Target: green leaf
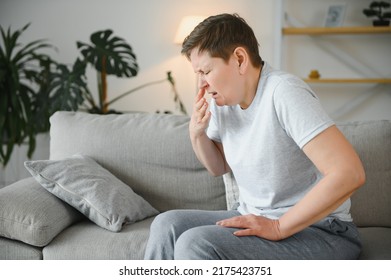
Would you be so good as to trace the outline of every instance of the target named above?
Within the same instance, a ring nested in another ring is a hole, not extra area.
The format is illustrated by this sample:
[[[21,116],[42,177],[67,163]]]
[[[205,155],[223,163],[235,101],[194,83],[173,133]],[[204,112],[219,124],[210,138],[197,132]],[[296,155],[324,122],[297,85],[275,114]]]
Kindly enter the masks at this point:
[[[83,96],[85,91],[88,91],[87,85],[86,74],[85,76],[86,65],[82,60],[77,59],[72,68],[68,68],[65,64],[57,64],[57,72],[51,76],[52,82],[50,101],[53,106],[52,110],[56,111],[59,110],[77,110],[79,105],[83,103],[84,99]]]
[[[136,61],[136,57],[130,45],[126,43],[123,39],[112,35],[113,33],[110,29],[93,33],[90,38],[92,45],[80,42],[77,42],[77,46],[86,61],[92,64],[97,71],[106,73],[108,75],[114,75],[118,77],[132,77],[137,75],[138,71],[138,65]]]

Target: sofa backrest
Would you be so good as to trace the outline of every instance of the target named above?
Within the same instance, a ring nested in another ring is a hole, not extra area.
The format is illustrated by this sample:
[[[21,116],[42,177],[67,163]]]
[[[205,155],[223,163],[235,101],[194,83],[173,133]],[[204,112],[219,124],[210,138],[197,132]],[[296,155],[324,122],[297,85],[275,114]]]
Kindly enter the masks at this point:
[[[366,174],[366,183],[357,191],[353,194],[352,199],[351,213],[356,224],[363,227],[380,226],[391,227],[391,120],[386,120],[382,121],[369,121],[353,122],[337,125],[345,136],[355,148],[363,163]]]
[[[189,118],[185,116],[142,113],[115,115],[96,115],[78,112],[57,112],[51,117],[50,144],[50,159],[61,159],[77,154],[83,154],[91,157],[118,178],[128,185],[159,211],[184,208],[213,210],[226,209],[225,190],[223,181],[221,177],[212,177],[196,158],[192,149],[188,133],[188,126]]]
[[[188,133],[188,126],[189,118],[185,116],[153,114],[144,113],[115,115],[95,115],[78,112],[56,112],[51,119],[50,159],[61,159],[78,153],[89,155],[123,181],[160,211],[183,208],[215,210],[220,209],[226,209],[225,190],[222,178],[215,178],[211,176],[196,158],[190,144]],[[337,124],[339,128],[354,147],[362,160],[366,173],[366,183],[352,197],[351,212],[355,223],[359,226],[382,226],[391,227],[391,119],[382,121],[367,121],[343,123]]]

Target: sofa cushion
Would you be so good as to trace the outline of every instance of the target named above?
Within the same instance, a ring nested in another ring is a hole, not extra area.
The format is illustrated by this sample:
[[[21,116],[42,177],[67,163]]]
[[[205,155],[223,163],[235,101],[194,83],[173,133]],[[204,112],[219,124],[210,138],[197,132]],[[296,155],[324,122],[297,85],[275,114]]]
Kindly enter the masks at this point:
[[[0,236],[21,241],[36,246],[46,246],[57,234],[70,225],[84,218],[79,212],[48,192],[32,178],[26,178],[4,188],[0,189]]]
[[[352,195],[352,200],[351,212],[355,223],[359,226],[365,227],[374,226],[379,226],[391,227],[391,218],[390,220],[391,209],[391,120],[385,120],[383,121],[358,121],[342,124],[338,124],[338,127],[354,147],[358,154],[363,164],[366,174],[366,183]]]
[[[91,158],[81,155],[76,155],[60,160],[45,160],[29,161],[25,162],[25,166],[37,181],[46,189],[78,210],[98,225],[106,229],[117,232],[121,230],[124,224],[130,224],[158,213],[148,202],[134,192],[130,187],[126,185],[97,163]]]
[[[19,241],[13,240],[6,238],[0,238],[0,260],[43,260],[42,248],[38,247],[35,247]]]
[[[103,229],[99,227],[87,220],[73,225],[60,234],[47,246],[43,250],[43,256],[44,260],[51,259],[102,260],[143,260],[145,249],[149,234],[150,225],[154,218],[152,217],[130,225],[124,226],[121,232],[115,233]]]
[[[197,159],[192,149],[188,131],[189,116],[142,113],[115,115],[96,115],[79,112],[57,112],[51,117],[50,144],[50,159],[61,159],[79,153],[90,156],[146,200],[155,208],[160,211],[183,208],[215,210],[226,209],[224,184],[221,177],[212,177]]]
[[[381,227],[359,227],[359,231],[362,243],[362,251],[358,259],[374,259],[381,260],[379,259],[387,260],[391,260],[391,228]]]

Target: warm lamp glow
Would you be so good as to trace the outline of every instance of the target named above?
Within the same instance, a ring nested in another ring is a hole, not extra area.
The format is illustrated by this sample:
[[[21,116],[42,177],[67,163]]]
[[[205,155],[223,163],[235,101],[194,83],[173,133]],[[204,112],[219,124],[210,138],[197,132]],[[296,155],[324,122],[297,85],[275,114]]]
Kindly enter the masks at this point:
[[[187,16],[183,18],[182,19],[179,26],[179,27],[175,36],[174,43],[178,44],[182,44],[184,40],[198,24],[206,18],[205,16]]]

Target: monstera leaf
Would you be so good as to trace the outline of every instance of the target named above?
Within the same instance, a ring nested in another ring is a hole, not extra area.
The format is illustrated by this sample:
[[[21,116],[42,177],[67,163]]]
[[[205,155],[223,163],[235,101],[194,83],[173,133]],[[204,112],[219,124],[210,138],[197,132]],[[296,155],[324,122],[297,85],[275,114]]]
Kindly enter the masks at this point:
[[[86,69],[86,64],[81,61],[80,59],[76,59],[76,61],[70,70],[66,65],[62,64],[58,64],[56,72],[52,74],[51,93],[50,99],[52,104],[53,110],[56,111],[60,109],[65,110],[77,110],[79,106],[83,103],[84,99],[89,97],[90,95],[89,91],[87,87],[87,82],[85,73]]]
[[[80,51],[86,60],[94,66],[97,71],[106,73],[108,75],[114,75],[118,77],[129,77],[136,76],[138,71],[138,65],[136,61],[136,56],[128,43],[127,43],[121,38],[112,35],[114,31],[108,30],[94,32],[90,38],[93,45],[89,45],[81,42],[77,42],[77,46]]]

